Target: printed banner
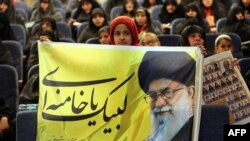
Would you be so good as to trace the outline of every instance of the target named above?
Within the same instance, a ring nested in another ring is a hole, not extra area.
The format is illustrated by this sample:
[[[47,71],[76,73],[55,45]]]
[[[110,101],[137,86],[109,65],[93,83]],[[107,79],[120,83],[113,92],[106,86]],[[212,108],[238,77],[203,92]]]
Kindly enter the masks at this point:
[[[236,67],[232,67],[232,63],[233,57],[231,51],[227,51],[222,53],[214,55],[204,59],[203,78],[203,100],[204,104],[221,105],[227,105],[229,108],[229,116],[231,124],[245,124],[250,122],[250,94],[246,84],[238,68]]]
[[[135,141],[152,140],[166,138],[164,134],[168,129],[162,127],[161,123],[164,122],[164,127],[172,127],[176,124],[178,128],[172,128],[172,134],[166,135],[171,141],[186,124],[189,120],[195,120],[187,132],[198,134],[200,107],[201,86],[195,85],[202,80],[202,68],[197,64],[202,64],[201,55],[197,49],[193,48],[188,48],[184,50],[179,48],[158,48],[126,47],[116,46],[116,47],[68,43],[43,43],[39,42],[39,73],[40,81],[38,114],[37,141],[67,140],[74,141],[93,141],[120,140]],[[161,98],[165,100],[165,106],[167,101],[173,101],[169,108],[166,107],[155,110]],[[179,114],[180,117],[187,117],[178,119],[162,118],[170,114],[186,113],[183,115]],[[164,73],[164,80],[159,75],[168,68],[169,74]],[[189,91],[193,92],[192,97],[186,96],[185,92]],[[190,135],[194,140],[197,140],[198,135]],[[158,81],[167,85],[153,84]],[[189,102],[190,98],[194,102]],[[185,69],[185,73],[181,72]],[[189,104],[194,103],[195,106]],[[167,60],[171,61],[170,64]],[[154,88],[157,90],[155,93]]]

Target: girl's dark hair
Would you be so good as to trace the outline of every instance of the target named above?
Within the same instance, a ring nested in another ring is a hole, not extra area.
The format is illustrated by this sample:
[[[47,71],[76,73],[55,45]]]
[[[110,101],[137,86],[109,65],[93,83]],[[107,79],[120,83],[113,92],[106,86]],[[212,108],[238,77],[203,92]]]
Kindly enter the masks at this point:
[[[135,13],[136,10],[139,6],[136,0],[125,0],[123,4],[123,12],[122,10],[121,15],[128,13],[128,11],[127,11],[125,6],[127,2],[128,4],[129,1],[133,1],[134,3],[134,8],[132,12],[131,11],[131,15],[133,15],[134,17]]]
[[[150,0],[144,0],[144,2],[142,4],[143,7],[148,8],[150,7],[150,5],[148,1]],[[162,5],[163,4],[162,0],[156,0],[156,5]]]
[[[227,21],[226,24],[233,24],[237,22],[239,20],[236,18],[236,14],[241,13],[244,15],[244,10],[241,8],[243,7],[237,6],[233,7],[229,12],[227,17]]]

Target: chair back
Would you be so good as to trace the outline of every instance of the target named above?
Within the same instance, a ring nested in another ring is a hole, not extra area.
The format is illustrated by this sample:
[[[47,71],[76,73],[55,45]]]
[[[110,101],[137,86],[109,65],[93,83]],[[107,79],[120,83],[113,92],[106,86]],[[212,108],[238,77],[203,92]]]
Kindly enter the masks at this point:
[[[55,11],[56,11],[60,12],[63,17],[64,22],[66,19],[66,14],[65,10],[61,7],[55,7]]]
[[[17,100],[19,92],[18,87],[18,77],[17,72],[15,68],[9,65],[0,65],[0,98],[4,100],[5,100],[7,106],[10,108],[11,112],[10,119],[14,119],[16,118],[16,114],[17,110],[18,100]]]
[[[201,114],[199,134],[199,141],[220,141],[224,140],[224,126],[225,124],[229,124],[229,120],[228,107],[224,105],[204,105],[201,110]],[[212,130],[214,131],[211,131]]]
[[[100,44],[99,39],[98,37],[92,37],[94,38],[90,38],[84,43],[91,44]]]
[[[18,24],[16,24],[12,23],[11,26],[12,29],[18,41],[22,46],[23,48],[26,44],[26,33],[25,29],[22,25]]]
[[[27,21],[28,23],[29,14],[28,16],[29,12],[28,14],[24,9],[18,8],[16,8],[16,13],[17,11],[20,15],[21,13],[21,15],[24,19],[25,24]]]
[[[163,46],[178,46],[178,42],[179,42],[180,35],[176,35],[172,34],[174,35],[166,34],[162,34],[164,35],[159,35],[157,36],[160,41],[162,47]]]
[[[62,37],[67,38],[72,38],[72,32],[70,27],[67,23],[63,22],[58,22],[56,23],[57,25],[57,29],[62,36]]]
[[[178,24],[186,20],[185,18],[176,18],[178,19],[174,19],[171,23],[170,34],[174,34],[174,30],[175,31]]]
[[[222,18],[221,18],[216,21],[216,33],[220,33],[218,32],[225,26],[227,19],[226,17]]]
[[[17,113],[16,128],[16,137],[17,141],[36,141],[37,125],[37,111],[22,111]]]
[[[28,81],[32,76],[32,75],[39,71],[39,64],[37,64],[33,65],[28,71],[27,78]]]
[[[248,58],[244,58],[238,59],[238,62],[240,66],[240,69],[242,76],[246,76],[245,75],[250,68],[250,57],[246,57]]]
[[[77,38],[79,38],[82,31],[83,31],[88,27],[89,23],[88,21],[81,23],[81,25],[77,26]]]
[[[110,19],[111,21],[118,16],[119,16],[119,15],[122,11],[123,10],[123,6],[121,5],[117,6],[116,6],[111,9],[110,15]]]
[[[152,20],[156,20],[160,21],[159,16],[160,12],[161,14],[161,10],[163,6],[164,5],[156,5],[152,10],[151,14],[150,15],[150,16]]]
[[[59,41],[62,42],[75,43],[75,41],[71,38],[59,38]]]
[[[30,15],[31,10],[27,5],[25,2],[21,1],[16,1],[15,5],[16,7],[16,9],[20,9],[24,10],[24,12],[28,15]]]
[[[19,80],[23,80],[23,60],[22,58],[23,54],[22,47],[20,43],[16,41],[12,41],[8,40],[10,41],[2,41],[3,45],[9,50],[13,59],[15,68],[16,68],[18,74],[18,78]]]

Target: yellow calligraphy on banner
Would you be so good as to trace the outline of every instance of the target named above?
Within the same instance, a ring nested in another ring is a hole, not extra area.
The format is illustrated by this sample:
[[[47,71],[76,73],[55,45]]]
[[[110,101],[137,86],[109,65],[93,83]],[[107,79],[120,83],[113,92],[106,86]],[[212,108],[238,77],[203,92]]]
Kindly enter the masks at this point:
[[[38,114],[37,141],[52,141],[56,140],[75,141],[114,141],[118,140],[127,141],[141,141],[146,139],[149,135],[151,131],[150,110],[150,105],[144,101],[145,94],[141,89],[138,82],[138,69],[143,57],[147,50],[143,49],[134,49],[130,47],[126,49],[122,47],[118,48],[105,46],[101,47],[97,45],[78,44],[68,43],[43,43],[39,42],[39,75],[40,81]],[[195,53],[189,52],[190,56],[196,58]]]

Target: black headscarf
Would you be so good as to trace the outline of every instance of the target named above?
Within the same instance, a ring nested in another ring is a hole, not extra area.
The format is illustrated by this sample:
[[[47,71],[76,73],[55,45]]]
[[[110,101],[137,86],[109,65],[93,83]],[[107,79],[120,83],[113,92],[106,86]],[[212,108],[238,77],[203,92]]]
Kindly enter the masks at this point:
[[[6,14],[5,13],[1,13],[0,11],[0,38],[3,40],[17,40],[17,39],[12,29],[11,30],[10,22]]]
[[[206,35],[204,31],[200,26],[194,25],[188,25],[188,26],[184,28],[184,29],[181,33],[181,35],[179,39],[179,45],[182,46],[190,46],[189,39],[188,41],[188,36],[193,33],[200,33],[202,37],[202,38],[204,41],[205,43]]]

